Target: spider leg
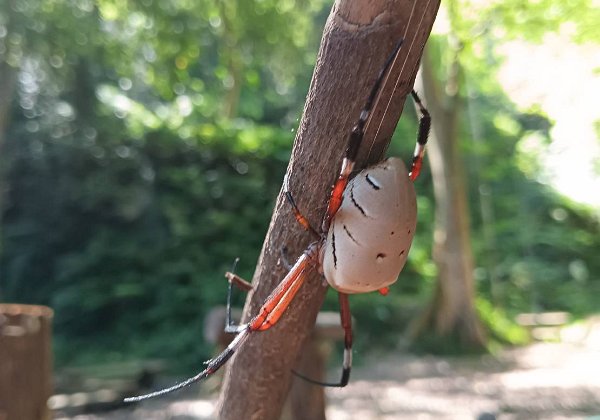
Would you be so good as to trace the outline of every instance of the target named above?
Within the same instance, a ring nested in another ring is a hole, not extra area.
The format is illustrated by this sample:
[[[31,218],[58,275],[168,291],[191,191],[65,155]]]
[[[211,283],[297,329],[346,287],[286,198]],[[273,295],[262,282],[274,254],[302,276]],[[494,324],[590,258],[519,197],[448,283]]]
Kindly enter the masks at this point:
[[[341,324],[344,330],[344,352],[342,372],[340,381],[336,383],[331,383],[318,381],[307,377],[293,370],[294,374],[302,379],[314,384],[327,387],[344,387],[348,384],[352,366],[352,344],[353,340],[352,327],[352,318],[350,310],[348,295],[340,292],[338,293],[338,297],[340,308],[340,312]]]
[[[250,331],[264,331],[276,324],[287,308],[306,279],[306,272],[316,264],[317,254],[317,248],[316,243],[310,246],[301,256],[284,279],[273,291],[261,308],[257,316],[252,319],[249,324]]]
[[[289,186],[289,177],[286,172],[284,179],[284,194],[288,202],[291,206],[295,217],[299,224],[303,226],[305,230],[309,231],[312,234],[318,238],[320,236],[318,232],[314,229],[310,223],[306,218],[301,212],[296,204],[292,194],[291,194]]]
[[[170,387],[158,391],[143,395],[124,399],[124,402],[138,402],[171,393],[204,379],[218,371],[243,344],[252,333],[266,330],[276,324],[289,305],[306,278],[306,273],[315,263],[317,252],[317,246],[313,243],[303,254],[277,287],[273,290],[260,309],[258,314],[247,323],[239,326],[239,332],[226,349],[217,356],[207,362],[206,368],[194,376]]]
[[[237,325],[233,322],[232,318],[231,301],[233,285],[235,284],[238,288],[246,292],[250,291],[253,288],[250,282],[247,281],[234,273],[239,258],[235,259],[231,272],[226,272],[225,277],[229,280],[226,309],[226,323],[224,331],[227,333],[238,333],[243,326]],[[286,246],[283,246],[281,250],[281,262],[288,272],[293,269],[293,265],[289,262],[288,255],[288,251]]]
[[[412,181],[416,180],[420,173],[426,145],[430,131],[431,125],[431,117],[428,111],[422,103],[421,100],[415,90],[413,88],[411,95],[420,114],[417,138],[417,143],[415,149],[409,174],[409,176]]]
[[[344,191],[354,167],[359,148],[364,136],[364,131],[366,123],[370,115],[371,109],[385,75],[396,57],[404,40],[400,40],[380,71],[370,93],[365,105],[360,114],[357,122],[353,128],[348,138],[347,146],[339,175],[337,180],[333,186],[327,210],[323,219],[322,226],[323,232],[327,232],[332,219],[341,205]]]
[[[207,362],[206,361],[207,367],[196,375],[185,380],[170,387],[144,395],[126,398],[124,399],[124,403],[137,402],[150,399],[174,392],[206,378],[214,373],[227,362],[234,353],[245,341],[248,337],[251,331],[248,328],[248,324],[246,324],[245,329],[240,332],[222,353]]]

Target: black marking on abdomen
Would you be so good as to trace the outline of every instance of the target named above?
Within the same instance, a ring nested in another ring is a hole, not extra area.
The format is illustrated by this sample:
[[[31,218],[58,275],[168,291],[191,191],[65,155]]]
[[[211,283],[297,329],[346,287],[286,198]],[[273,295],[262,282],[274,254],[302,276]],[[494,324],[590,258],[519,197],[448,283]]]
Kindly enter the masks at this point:
[[[378,190],[381,188],[379,184],[377,184],[376,180],[371,177],[370,174],[366,174],[366,176],[365,178],[368,183],[373,189]]]
[[[333,225],[332,227],[331,225],[332,233],[332,252],[334,264],[334,268],[338,269],[337,268],[337,258],[336,254],[335,235],[335,225]]]
[[[366,217],[367,216],[365,211],[364,210],[357,202],[354,197],[353,192],[353,186],[350,191],[350,197],[352,202],[358,209],[362,214],[362,215]]]
[[[346,225],[343,225],[343,228],[346,233],[351,240],[358,245],[361,245],[358,242],[352,235],[349,231]]]

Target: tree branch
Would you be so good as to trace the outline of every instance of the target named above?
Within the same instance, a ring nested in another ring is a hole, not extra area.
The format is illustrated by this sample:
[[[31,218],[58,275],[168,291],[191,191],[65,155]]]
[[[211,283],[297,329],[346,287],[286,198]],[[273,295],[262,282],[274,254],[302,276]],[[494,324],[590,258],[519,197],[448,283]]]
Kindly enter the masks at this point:
[[[429,34],[439,6],[439,0],[420,1],[416,0],[338,0],[333,7],[325,28],[316,66],[288,168],[291,190],[299,206],[314,226],[320,226],[332,185],[338,173],[349,133],[356,121],[379,71],[387,57],[400,39],[404,39],[401,52],[384,83],[367,128],[365,141],[359,152],[358,167],[381,160],[398,121],[406,96],[411,90],[423,48]],[[228,365],[220,398],[218,419],[278,419],[290,385],[291,372],[303,344],[313,326],[326,291],[320,276],[313,272],[279,323],[267,332],[253,334]],[[311,241],[311,237],[298,226],[286,202],[280,193],[253,280],[255,291],[249,295],[244,312],[245,321],[255,314],[269,293],[285,275],[285,269],[280,261],[281,249],[285,245],[292,256],[299,256]]]

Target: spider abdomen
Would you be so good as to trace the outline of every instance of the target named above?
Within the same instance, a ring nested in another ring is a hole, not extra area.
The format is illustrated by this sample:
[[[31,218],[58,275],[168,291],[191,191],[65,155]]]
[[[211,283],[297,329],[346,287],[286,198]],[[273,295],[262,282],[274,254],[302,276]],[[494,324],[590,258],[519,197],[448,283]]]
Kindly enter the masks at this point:
[[[381,289],[395,282],[405,263],[413,238],[417,220],[416,197],[413,184],[410,180],[405,166],[399,158],[389,158],[379,164],[366,168],[350,181],[345,189],[342,204],[332,221],[323,250],[323,270],[325,278],[334,289],[344,293],[365,293]]]

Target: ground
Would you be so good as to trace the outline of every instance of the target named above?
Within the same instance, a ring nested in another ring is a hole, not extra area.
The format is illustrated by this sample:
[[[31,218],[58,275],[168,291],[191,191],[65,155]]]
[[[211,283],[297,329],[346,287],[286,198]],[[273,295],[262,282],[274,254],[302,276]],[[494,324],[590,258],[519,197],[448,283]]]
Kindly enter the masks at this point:
[[[522,348],[501,350],[498,354],[473,357],[420,357],[398,353],[376,358],[353,371],[353,380],[346,388],[328,390],[327,420],[457,419],[500,420],[533,419],[589,419],[600,420],[600,317],[584,324],[562,330],[560,343],[537,343]],[[131,409],[120,409],[108,413],[70,417],[76,420],[168,419],[179,420],[214,419],[214,398],[193,398],[198,392],[198,388],[193,388],[170,399],[150,401]]]

